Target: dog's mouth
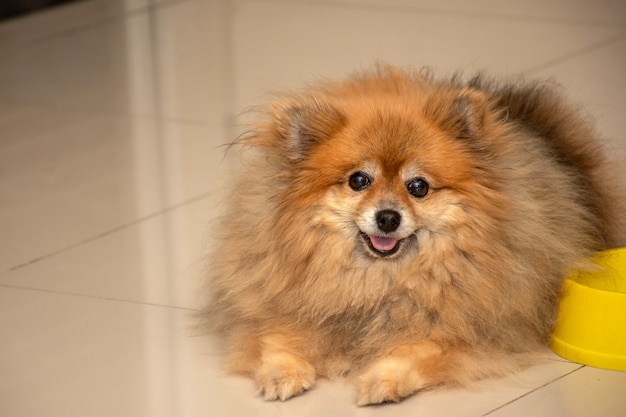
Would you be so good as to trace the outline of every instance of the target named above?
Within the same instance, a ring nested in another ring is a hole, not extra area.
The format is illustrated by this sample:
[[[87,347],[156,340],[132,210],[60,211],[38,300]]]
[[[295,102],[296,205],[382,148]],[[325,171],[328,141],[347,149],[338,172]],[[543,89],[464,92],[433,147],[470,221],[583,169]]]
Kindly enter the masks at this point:
[[[369,235],[363,232],[360,232],[360,235],[363,239],[367,245],[370,250],[376,255],[381,257],[385,257],[393,255],[398,252],[401,245],[403,239],[394,238],[381,236]]]

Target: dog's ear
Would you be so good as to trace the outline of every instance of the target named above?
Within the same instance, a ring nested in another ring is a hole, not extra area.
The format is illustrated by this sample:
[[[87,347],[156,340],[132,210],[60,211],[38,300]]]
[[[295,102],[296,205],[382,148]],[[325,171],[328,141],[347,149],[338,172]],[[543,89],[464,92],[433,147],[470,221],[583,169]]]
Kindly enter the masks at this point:
[[[303,160],[314,146],[338,131],[345,123],[345,116],[332,106],[316,101],[302,103],[275,103],[272,108],[276,129],[289,158],[295,161]]]
[[[427,101],[424,108],[424,115],[437,123],[442,127],[460,139],[475,139],[479,138],[485,125],[488,112],[488,104],[485,95],[480,91],[469,88],[440,94],[434,94]]]

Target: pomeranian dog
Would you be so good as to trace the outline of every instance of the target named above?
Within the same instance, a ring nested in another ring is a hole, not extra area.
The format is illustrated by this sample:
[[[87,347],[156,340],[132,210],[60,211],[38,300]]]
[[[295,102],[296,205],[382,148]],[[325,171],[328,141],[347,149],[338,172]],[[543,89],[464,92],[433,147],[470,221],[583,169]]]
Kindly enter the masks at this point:
[[[343,378],[356,386],[358,405],[395,402],[419,391],[501,375],[521,369],[546,350],[557,315],[563,280],[570,268],[581,265],[591,254],[615,244],[616,218],[610,184],[605,184],[605,164],[592,130],[574,110],[567,106],[552,86],[541,83],[502,83],[480,76],[465,82],[459,75],[441,81],[425,71],[411,71],[382,66],[343,81],[323,83],[301,92],[279,96],[252,128],[234,143],[242,145],[244,161],[220,228],[222,235],[211,266],[210,320],[226,334],[227,369],[253,378],[266,400],[285,400],[313,387],[318,377]]]

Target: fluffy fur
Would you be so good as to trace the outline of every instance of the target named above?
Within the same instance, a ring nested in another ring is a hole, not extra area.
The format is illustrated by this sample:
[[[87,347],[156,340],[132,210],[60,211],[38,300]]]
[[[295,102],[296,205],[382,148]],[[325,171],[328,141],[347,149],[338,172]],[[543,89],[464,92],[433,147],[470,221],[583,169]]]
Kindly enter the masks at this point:
[[[221,234],[211,267],[210,321],[227,335],[227,369],[253,377],[266,399],[287,399],[312,387],[317,377],[344,377],[356,385],[358,405],[396,401],[421,390],[506,374],[530,363],[536,353],[545,349],[554,325],[564,275],[595,252],[613,245],[616,227],[603,171],[604,163],[591,129],[565,104],[552,86],[540,83],[499,83],[484,78],[436,80],[430,74],[383,67],[339,82],[327,82],[298,93],[279,97],[254,127],[237,142],[246,149],[242,171],[235,185],[227,212],[220,222]]]

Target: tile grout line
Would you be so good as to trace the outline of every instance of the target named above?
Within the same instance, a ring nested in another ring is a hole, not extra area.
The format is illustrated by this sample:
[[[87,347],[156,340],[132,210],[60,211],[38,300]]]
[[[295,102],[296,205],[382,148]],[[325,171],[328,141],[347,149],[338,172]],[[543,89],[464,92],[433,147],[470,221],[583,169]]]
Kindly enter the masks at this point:
[[[407,5],[384,5],[372,3],[361,4],[331,0],[320,0],[315,3],[302,3],[299,5],[317,6],[348,9],[370,11],[401,12],[415,14],[420,14],[467,19],[465,18],[480,20],[499,20],[523,22],[533,22],[547,24],[569,25],[578,26],[614,28],[623,28],[623,22],[606,20],[585,20],[582,18],[563,18],[522,14],[518,15],[504,12],[499,13],[495,12],[475,12],[468,10],[456,10],[437,8],[432,8]],[[293,4],[288,0],[261,0],[266,3],[287,4]]]
[[[598,41],[580,49],[563,55],[550,60],[541,64],[539,64],[522,72],[530,74],[549,68],[553,66],[567,61],[577,57],[582,56],[596,50],[613,44],[626,39],[626,32],[620,32],[620,33]]]
[[[171,305],[152,303],[148,302],[136,301],[125,299],[99,296],[69,292],[61,291],[57,291],[37,288],[25,287],[16,285],[0,284],[0,288],[6,288],[50,294],[70,296],[82,298],[99,300],[127,304],[164,308],[190,312],[195,313],[201,311],[194,308]]]
[[[147,13],[151,13],[155,10],[166,8],[177,4],[186,2],[190,0],[170,0],[160,3],[154,3],[150,1],[145,5],[134,8],[112,12],[111,14],[96,18],[90,21],[69,25],[68,27],[53,31],[53,32],[37,36],[30,39],[7,43],[7,47],[11,48],[22,47],[29,44],[35,44],[40,42],[65,36],[78,32],[95,28],[108,24],[117,20],[122,20],[141,15]],[[29,15],[22,18],[28,19]],[[72,7],[70,4],[64,7]]]
[[[122,224],[113,228],[69,245],[37,257],[9,268],[0,272],[0,277],[12,272],[52,257],[68,251],[94,241],[132,227],[182,207],[196,202],[208,197],[213,193],[207,192],[169,207],[167,207],[158,211],[128,222]]]
[[[580,366],[573,370],[563,375],[559,376],[559,377],[531,390],[524,394],[482,415],[482,417],[485,417],[494,413],[497,411],[502,409],[540,390],[568,376],[580,370],[586,366],[581,364]]]
[[[66,113],[79,116],[103,117],[112,118],[119,120],[131,120],[136,119],[144,121],[152,121],[156,123],[168,123],[195,126],[218,127],[228,127],[228,124],[197,118],[173,116],[156,116],[148,113],[107,110],[103,111],[90,109],[84,109],[65,105],[41,103],[33,103],[9,99],[2,99],[1,103],[7,105],[24,107],[27,110],[48,110]]]

